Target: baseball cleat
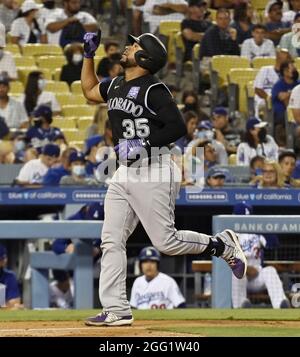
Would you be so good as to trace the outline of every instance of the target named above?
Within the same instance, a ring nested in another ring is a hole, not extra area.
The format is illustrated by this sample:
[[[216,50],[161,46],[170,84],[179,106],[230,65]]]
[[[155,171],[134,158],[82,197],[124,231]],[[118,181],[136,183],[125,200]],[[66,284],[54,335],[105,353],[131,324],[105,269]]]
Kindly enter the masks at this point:
[[[112,312],[103,311],[103,312],[93,317],[90,317],[85,320],[85,324],[89,326],[121,326],[130,325],[132,324],[134,320],[132,315],[124,316],[120,317],[115,314]]]
[[[221,239],[225,246],[224,252],[221,256],[228,264],[236,278],[241,279],[245,276],[247,268],[247,260],[245,256],[239,243],[238,236],[234,231],[227,229],[222,232],[217,234],[216,237]]]

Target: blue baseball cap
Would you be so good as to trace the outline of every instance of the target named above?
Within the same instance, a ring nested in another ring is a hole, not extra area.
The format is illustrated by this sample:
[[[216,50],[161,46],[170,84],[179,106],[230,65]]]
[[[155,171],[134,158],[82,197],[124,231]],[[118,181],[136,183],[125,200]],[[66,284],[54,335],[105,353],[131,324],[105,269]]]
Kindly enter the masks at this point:
[[[203,120],[205,121],[201,121],[198,126],[198,129],[212,130],[213,128],[213,127],[212,123],[208,120]]]
[[[89,154],[91,149],[93,146],[97,146],[102,140],[103,142],[103,137],[104,136],[96,135],[87,139],[85,143],[86,150],[85,154],[87,155]]]
[[[245,204],[247,203],[243,201],[235,205],[233,209],[233,214],[240,215],[249,215],[253,214],[253,209],[252,205],[248,204]]]
[[[5,246],[1,244],[0,245],[0,258],[1,260],[6,258],[7,256],[7,250]]]
[[[43,117],[50,121],[52,118],[52,111],[50,107],[46,105],[40,105],[33,113],[34,118],[38,118]]]
[[[248,131],[255,128],[262,128],[267,126],[268,124],[268,123],[257,118],[253,117],[251,118],[249,118],[246,123],[246,130]]]
[[[213,167],[209,169],[206,177],[208,178],[211,177],[215,178],[218,177],[222,177],[226,178],[228,175],[229,174],[228,170],[220,168]]]
[[[81,152],[74,151],[73,153],[72,151],[69,157],[69,162],[71,163],[77,161],[85,162],[85,155]]]
[[[215,115],[220,115],[227,116],[228,114],[228,112],[226,108],[224,107],[217,107],[213,110],[212,114]]]
[[[59,157],[60,155],[60,149],[58,145],[52,144],[51,143],[46,145],[45,145],[42,150],[42,154],[45,155],[52,157]]]

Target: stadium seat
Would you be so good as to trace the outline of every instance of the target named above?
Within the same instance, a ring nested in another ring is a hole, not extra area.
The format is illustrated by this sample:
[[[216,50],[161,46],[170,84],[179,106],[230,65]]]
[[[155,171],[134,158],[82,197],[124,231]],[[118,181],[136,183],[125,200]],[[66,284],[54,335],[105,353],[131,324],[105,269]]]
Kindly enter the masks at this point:
[[[268,66],[275,65],[276,58],[274,57],[257,57],[252,60],[252,67],[256,69],[259,69],[264,66]]]
[[[75,116],[80,118],[81,116],[85,116],[93,117],[97,108],[97,106],[87,105],[66,105],[68,106],[63,106],[62,111],[64,116]]]
[[[95,54],[96,56],[101,57],[105,57],[106,55],[104,48],[104,45],[102,44],[101,43],[97,50]]]
[[[237,155],[235,154],[231,154],[230,156],[229,154],[228,160],[228,164],[231,166],[235,166],[237,163]]]
[[[265,10],[267,3],[268,5],[269,0],[251,0],[251,3],[254,9],[259,10]]]
[[[69,147],[75,148],[80,151],[83,151],[84,149],[85,142],[83,141],[70,141],[69,143]]]
[[[44,55],[62,56],[63,52],[62,48],[58,45],[46,44],[25,44],[22,49],[23,55],[28,56],[46,56]]]
[[[214,22],[216,21],[216,17],[217,11],[216,9],[208,8],[207,10],[210,14],[211,21]]]
[[[18,96],[24,93],[24,86],[22,82],[20,81],[11,81],[10,84],[10,89],[9,94],[13,96]]]
[[[33,71],[38,71],[42,72],[46,80],[52,80],[52,74],[50,70],[45,69],[41,69],[35,66],[36,67],[19,67],[17,68],[18,72],[18,77],[23,84],[26,85],[28,75]]]
[[[170,63],[174,63],[176,62],[174,45],[174,40],[176,33],[178,33],[181,29],[181,21],[161,21],[159,27],[159,36],[162,41],[166,46],[168,51],[168,62]]]
[[[299,73],[300,71],[300,58],[298,57],[294,59],[295,65]]]
[[[69,94],[70,92],[69,87],[67,83],[62,81],[53,81],[49,80],[51,81],[47,81],[46,85],[45,90],[48,91],[56,93],[64,93]]]
[[[248,108],[246,94],[246,86],[249,82],[254,80],[258,71],[257,69],[247,68],[235,68],[230,70],[228,74],[228,80],[229,84],[228,88],[229,98],[229,115],[234,117],[236,109],[237,110],[246,116]]]
[[[247,103],[249,114],[250,116],[254,116],[255,111],[254,106],[254,98],[255,94],[254,85],[254,81],[251,81],[246,84],[246,91]]]
[[[86,104],[86,100],[84,96],[83,95],[75,94],[58,93],[57,92],[56,97],[58,101],[61,106],[72,105],[82,105]]]
[[[56,81],[60,81],[61,74],[62,70],[62,68],[56,68],[53,73],[53,79]]]
[[[52,70],[50,71],[54,71],[57,69],[61,69],[64,64],[66,64],[66,58],[63,56],[39,56],[36,61],[39,68],[46,68]]]
[[[0,185],[11,185],[14,181],[15,179],[18,175],[23,165],[24,164],[0,164],[0,173],[1,171],[0,180]]]
[[[63,132],[68,143],[73,141],[77,141],[84,142],[87,136],[86,131],[80,131],[76,129],[64,129]]]
[[[21,55],[19,46],[16,44],[7,43],[6,48],[5,46],[5,51],[7,51],[11,53],[15,56],[16,55]]]
[[[52,125],[55,127],[57,127],[63,130],[66,129],[76,129],[77,127],[77,120],[78,119],[74,118],[55,117],[53,119]]]
[[[187,61],[184,63],[185,46],[182,35],[182,32],[177,32],[174,37],[175,46],[176,64],[176,87],[179,88],[180,86],[180,82],[183,75],[184,68],[187,64],[188,65],[192,68],[192,63],[191,61]]]
[[[92,118],[86,118],[82,117],[78,119],[77,124],[79,130],[84,131],[82,130],[87,130],[87,129],[91,124],[92,126],[93,120]]]
[[[36,62],[34,57],[32,56],[19,56],[21,57],[16,57],[14,58],[15,62],[17,68],[22,67],[36,67]]]
[[[74,81],[71,85],[71,92],[75,94],[79,94],[83,95],[81,86],[81,82],[79,79],[78,81]]]

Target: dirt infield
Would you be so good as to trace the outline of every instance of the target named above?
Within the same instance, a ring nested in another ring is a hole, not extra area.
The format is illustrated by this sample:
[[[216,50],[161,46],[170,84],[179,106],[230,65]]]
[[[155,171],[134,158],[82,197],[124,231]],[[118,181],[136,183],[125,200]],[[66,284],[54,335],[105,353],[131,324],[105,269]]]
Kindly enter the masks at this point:
[[[21,337],[47,337],[62,336],[66,337],[71,336],[77,336],[82,337],[86,336],[99,337],[107,337],[120,336],[133,337],[142,336],[146,337],[183,336],[205,336],[205,328],[221,327],[225,329],[228,327],[238,329],[247,326],[254,329],[265,328],[287,328],[300,329],[300,321],[226,321],[222,320],[202,321],[172,320],[173,321],[159,320],[139,320],[134,322],[133,326],[129,327],[86,327],[83,322],[79,321],[14,321],[0,322],[0,337],[16,336]],[[197,328],[197,330],[203,328],[203,334],[181,333],[166,331],[180,325],[180,328]]]

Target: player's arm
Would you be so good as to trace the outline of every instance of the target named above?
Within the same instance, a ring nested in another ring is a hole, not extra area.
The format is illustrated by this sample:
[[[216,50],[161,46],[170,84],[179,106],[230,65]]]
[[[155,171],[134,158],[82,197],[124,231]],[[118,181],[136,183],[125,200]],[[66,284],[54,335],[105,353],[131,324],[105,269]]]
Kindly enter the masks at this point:
[[[84,37],[84,58],[83,65],[81,73],[81,82],[82,90],[84,95],[89,101],[96,102],[103,102],[104,100],[99,90],[99,81],[96,75],[95,69],[94,60],[95,53],[100,43],[101,37],[101,32],[99,29],[98,33],[86,33]]]

